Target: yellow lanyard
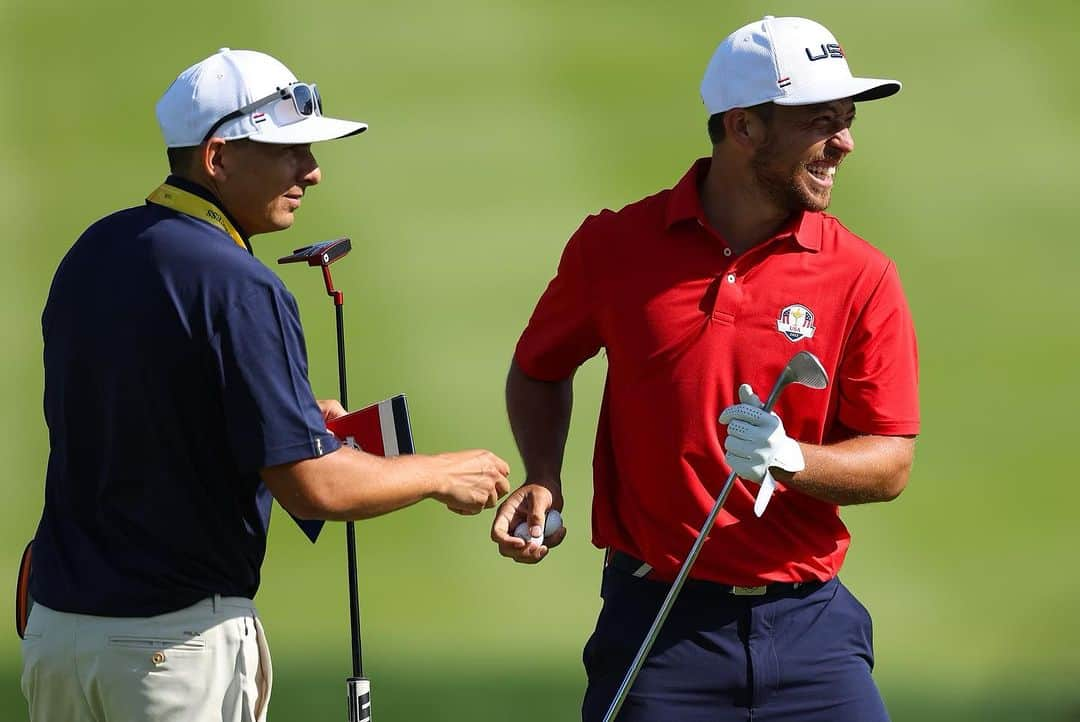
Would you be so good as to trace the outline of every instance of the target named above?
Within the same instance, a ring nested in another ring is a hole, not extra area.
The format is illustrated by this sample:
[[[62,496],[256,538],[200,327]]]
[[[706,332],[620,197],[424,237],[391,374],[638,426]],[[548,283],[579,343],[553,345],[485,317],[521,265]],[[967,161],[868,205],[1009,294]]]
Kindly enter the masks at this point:
[[[248,251],[248,247],[243,238],[223,212],[210,202],[194,194],[166,183],[158,187],[147,197],[148,201],[208,222],[220,228],[232,238],[235,243]]]

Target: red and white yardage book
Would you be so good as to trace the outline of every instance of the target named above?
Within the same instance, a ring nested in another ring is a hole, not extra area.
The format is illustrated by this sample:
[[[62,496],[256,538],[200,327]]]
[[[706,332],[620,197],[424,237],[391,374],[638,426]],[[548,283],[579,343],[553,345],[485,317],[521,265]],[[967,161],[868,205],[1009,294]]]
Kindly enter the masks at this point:
[[[344,444],[371,454],[387,457],[413,453],[414,449],[405,395],[398,395],[327,422],[327,428]],[[324,525],[323,520],[302,520],[290,514],[296,523],[312,543],[316,542]]]
[[[389,457],[414,453],[406,396],[400,394],[329,421],[327,427],[342,443],[374,455]]]

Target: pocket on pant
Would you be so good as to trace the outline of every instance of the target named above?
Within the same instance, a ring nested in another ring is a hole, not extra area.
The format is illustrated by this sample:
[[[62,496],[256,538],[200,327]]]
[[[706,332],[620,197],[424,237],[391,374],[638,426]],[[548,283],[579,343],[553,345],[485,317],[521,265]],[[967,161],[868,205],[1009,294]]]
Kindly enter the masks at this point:
[[[263,627],[257,616],[253,615],[242,620],[241,644],[240,681],[243,697],[243,722],[265,722],[272,684],[272,665]]]
[[[23,664],[20,680],[20,688],[27,701],[33,700],[41,654],[41,634],[34,637],[27,636],[21,642],[21,649]]]
[[[617,647],[620,636],[613,641],[608,630],[611,623],[611,612],[610,603],[605,602],[597,619],[595,629],[586,642],[582,654],[582,659],[587,677],[592,678],[603,675],[612,666],[612,657],[620,657]]]
[[[42,639],[47,628],[47,626],[41,618],[41,610],[36,614],[32,607],[23,635],[23,641],[34,641]]]
[[[842,596],[846,602],[846,610],[851,619],[853,627],[853,640],[872,671],[874,664],[873,635],[873,622],[869,611],[844,584],[838,583],[838,594]]]
[[[205,640],[200,636],[181,638],[155,637],[128,635],[109,635],[108,640],[108,646],[132,649],[147,650],[162,650],[186,652],[203,652],[206,647]]]
[[[612,675],[622,675],[634,657],[652,622],[653,612],[647,610],[659,607],[659,600],[653,605],[652,594],[655,590],[643,595],[641,585],[652,584],[609,568],[604,572],[603,597],[604,601],[593,632],[586,643],[582,655],[583,662],[587,676],[591,679]]]

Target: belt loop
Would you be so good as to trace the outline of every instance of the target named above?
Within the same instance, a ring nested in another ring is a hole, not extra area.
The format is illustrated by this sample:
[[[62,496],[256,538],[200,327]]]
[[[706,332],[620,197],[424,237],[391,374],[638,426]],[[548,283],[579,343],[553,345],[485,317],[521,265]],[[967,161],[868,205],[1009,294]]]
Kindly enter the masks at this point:
[[[212,604],[212,610],[215,615],[218,613],[218,609],[220,602],[220,598],[221,600],[220,594],[215,593],[211,598]]]

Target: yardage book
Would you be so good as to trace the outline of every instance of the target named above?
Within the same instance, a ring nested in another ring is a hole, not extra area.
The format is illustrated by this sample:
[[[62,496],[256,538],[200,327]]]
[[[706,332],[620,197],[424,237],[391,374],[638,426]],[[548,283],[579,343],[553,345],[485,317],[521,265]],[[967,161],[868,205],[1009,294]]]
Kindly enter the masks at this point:
[[[326,422],[327,427],[342,443],[370,454],[387,457],[413,453],[413,443],[406,399],[403,393]],[[295,522],[312,543],[316,542],[324,525],[322,520],[302,520],[290,514]]]
[[[345,444],[374,455],[389,457],[413,453],[413,443],[405,394],[400,394],[393,397],[329,421],[326,426],[335,436]]]

